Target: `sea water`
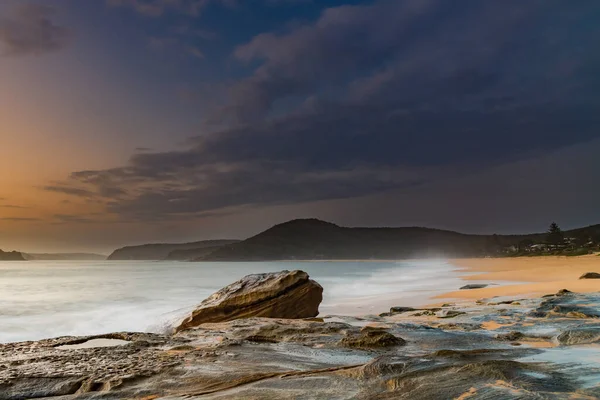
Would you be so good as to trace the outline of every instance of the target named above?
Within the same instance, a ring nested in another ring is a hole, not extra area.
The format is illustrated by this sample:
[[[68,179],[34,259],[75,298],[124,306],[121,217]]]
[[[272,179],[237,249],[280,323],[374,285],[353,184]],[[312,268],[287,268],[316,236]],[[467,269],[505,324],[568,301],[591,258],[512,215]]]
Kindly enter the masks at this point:
[[[0,343],[38,339],[69,335],[89,335],[120,331],[139,331],[160,332],[173,320],[183,315],[212,293],[248,274],[273,271],[302,269],[324,287],[324,298],[320,308],[321,315],[362,315],[385,312],[392,306],[412,306],[426,303],[431,296],[459,288],[462,284],[460,277],[451,264],[441,260],[420,260],[391,262],[253,262],[216,263],[117,261],[54,261],[0,262]]]

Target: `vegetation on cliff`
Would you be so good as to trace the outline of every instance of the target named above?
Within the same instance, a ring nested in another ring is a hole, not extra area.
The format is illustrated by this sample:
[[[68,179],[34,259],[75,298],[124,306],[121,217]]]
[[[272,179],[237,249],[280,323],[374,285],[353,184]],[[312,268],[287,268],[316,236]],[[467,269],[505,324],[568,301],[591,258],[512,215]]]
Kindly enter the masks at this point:
[[[372,259],[376,260],[436,257],[464,257],[550,255],[581,255],[600,250],[600,224],[572,230],[563,231],[554,222],[546,233],[511,235],[487,235],[465,234],[452,231],[420,227],[380,228],[358,228],[344,227],[316,219],[297,219],[277,225],[243,241],[231,240],[215,240],[178,244],[152,244],[124,247],[113,252],[107,259],[112,260],[249,261],[282,260],[331,260]]]
[[[520,244],[527,243],[530,251],[536,243],[545,243],[547,235],[543,233],[520,235],[475,235],[443,230],[418,227],[390,228],[348,228],[315,219],[300,219],[277,225],[255,236],[241,242],[224,246],[197,260],[212,261],[244,261],[310,259],[397,259],[448,256],[453,257],[504,256],[518,252]],[[584,235],[600,234],[600,224],[589,227],[564,232],[565,237]]]
[[[27,260],[50,261],[62,260],[83,261],[98,261],[107,259],[105,255],[90,253],[22,253],[24,258]]]
[[[135,246],[128,246],[115,250],[108,258],[108,260],[162,260],[167,259],[172,252],[183,250],[195,250],[212,247],[216,247],[237,242],[236,240],[208,240],[203,241],[175,244],[147,244]]]
[[[25,261],[27,260],[23,257],[22,253],[16,251],[6,252],[0,250],[0,261]]]

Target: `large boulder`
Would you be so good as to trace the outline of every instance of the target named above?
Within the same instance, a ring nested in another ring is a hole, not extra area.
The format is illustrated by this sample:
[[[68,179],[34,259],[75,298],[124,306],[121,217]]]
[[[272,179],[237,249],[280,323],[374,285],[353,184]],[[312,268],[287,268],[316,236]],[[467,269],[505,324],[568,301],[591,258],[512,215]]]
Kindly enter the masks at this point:
[[[299,270],[287,271],[249,275],[223,288],[206,299],[186,318],[174,329],[177,332],[206,323],[224,322],[242,318],[260,317],[294,319],[315,317],[319,314],[318,307],[322,300],[322,294],[323,288],[316,282],[310,279],[307,273]]]
[[[600,273],[593,272],[589,272],[584,274],[578,279],[600,279]]]

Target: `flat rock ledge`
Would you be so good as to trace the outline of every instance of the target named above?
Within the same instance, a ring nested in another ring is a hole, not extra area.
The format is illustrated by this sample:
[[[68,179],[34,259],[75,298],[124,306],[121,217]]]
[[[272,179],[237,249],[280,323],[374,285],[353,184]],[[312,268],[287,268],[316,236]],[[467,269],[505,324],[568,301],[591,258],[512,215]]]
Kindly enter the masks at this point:
[[[170,335],[126,332],[82,337],[69,337],[0,345],[0,400],[19,400],[41,398],[57,400],[111,400],[256,399],[279,400],[306,399],[402,399],[406,400],[457,399],[481,400],[498,399],[600,399],[600,349],[593,347],[600,342],[600,325],[593,311],[600,300],[600,293],[580,294],[563,291],[540,299],[519,299],[519,305],[484,302],[442,306],[454,316],[450,322],[439,318],[435,312],[402,309],[402,313],[361,318],[341,316],[298,319],[252,317],[220,322],[205,322]],[[71,346],[99,339],[116,339],[128,342],[119,346],[90,348]],[[586,344],[586,365],[579,365],[580,344]],[[555,359],[544,358],[553,351],[562,353]],[[255,283],[267,278],[256,277],[248,280]]]

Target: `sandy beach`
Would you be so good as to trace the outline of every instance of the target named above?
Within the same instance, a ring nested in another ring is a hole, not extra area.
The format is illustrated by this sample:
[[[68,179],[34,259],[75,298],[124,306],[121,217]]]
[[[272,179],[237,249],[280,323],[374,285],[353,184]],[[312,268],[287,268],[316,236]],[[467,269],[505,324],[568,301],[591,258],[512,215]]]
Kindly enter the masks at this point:
[[[513,296],[532,297],[556,292],[561,289],[567,289],[574,292],[586,293],[600,291],[600,280],[589,279],[579,280],[580,276],[588,272],[600,272],[600,257],[595,254],[577,257],[552,256],[538,257],[454,259],[450,261],[459,271],[468,273],[461,278],[467,281],[489,281],[490,287],[480,289],[460,290],[443,294],[435,297],[437,299],[462,299],[469,300],[502,296]],[[493,285],[499,282],[504,282],[500,285]],[[507,282],[514,282],[514,284],[504,284]]]

